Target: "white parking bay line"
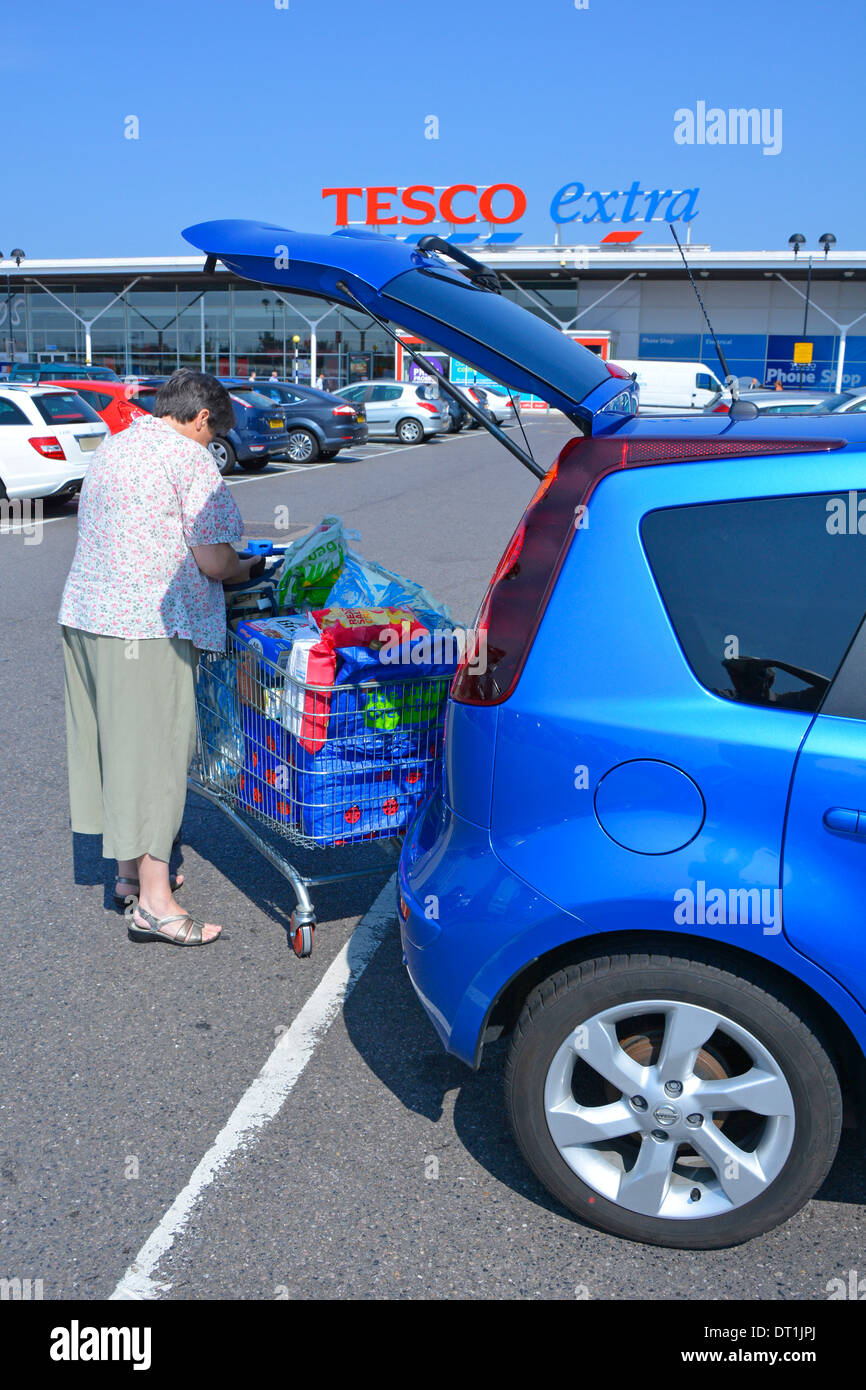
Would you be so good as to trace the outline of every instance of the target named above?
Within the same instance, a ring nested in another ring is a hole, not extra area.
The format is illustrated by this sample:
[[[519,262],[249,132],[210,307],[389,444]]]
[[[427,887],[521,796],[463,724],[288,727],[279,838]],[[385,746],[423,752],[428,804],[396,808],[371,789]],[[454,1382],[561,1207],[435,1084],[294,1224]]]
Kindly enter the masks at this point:
[[[378,949],[395,914],[393,875],[329,968],[285,1034],[279,1040],[255,1080],[250,1085],[219,1134],[111,1294],[111,1300],[155,1300],[172,1288],[171,1283],[156,1279],[157,1266],[177,1240],[210,1185],[236,1152],[252,1142],[258,1130],[276,1117],[320,1043]]]

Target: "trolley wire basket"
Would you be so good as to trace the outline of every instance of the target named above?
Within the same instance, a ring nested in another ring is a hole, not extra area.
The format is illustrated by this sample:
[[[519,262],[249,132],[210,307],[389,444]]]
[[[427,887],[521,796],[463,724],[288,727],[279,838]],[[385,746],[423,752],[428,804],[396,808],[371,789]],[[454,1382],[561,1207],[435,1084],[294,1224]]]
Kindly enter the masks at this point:
[[[225,655],[205,653],[199,663],[196,694],[198,754],[189,779],[190,787],[217,806],[291,883],[298,902],[292,917],[292,945],[298,955],[310,954],[315,920],[308,887],[381,872],[393,865],[403,832],[419,804],[434,787],[440,775],[444,715],[451,677],[400,673],[401,678],[348,683],[323,686],[301,681],[230,630]]]

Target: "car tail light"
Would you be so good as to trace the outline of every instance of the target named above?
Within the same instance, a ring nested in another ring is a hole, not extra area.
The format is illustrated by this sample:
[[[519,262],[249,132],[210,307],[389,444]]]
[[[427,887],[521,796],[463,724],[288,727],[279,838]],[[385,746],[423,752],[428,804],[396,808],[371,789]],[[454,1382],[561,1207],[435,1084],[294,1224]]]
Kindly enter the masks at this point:
[[[48,436],[44,437],[30,437],[29,442],[34,449],[44,457],[48,458],[65,460],[66,456],[62,446],[56,436]]]
[[[584,510],[600,481],[608,474],[631,467],[691,461],[797,453],[827,452],[844,447],[845,440],[764,438],[603,438],[574,439],[566,446],[532,498],[495,571],[451,688],[451,697],[464,704],[487,705],[502,703],[512,692],[522,670]],[[472,671],[483,642],[486,646],[486,670]]]
[[[355,408],[347,404],[332,409],[332,415],[337,416],[355,416],[356,413]]]
[[[439,409],[438,405],[433,404],[423,401],[418,401],[418,406],[423,409],[424,409],[433,414],[439,414]]]
[[[712,410],[711,414],[730,414],[730,406],[726,403],[720,403]]]

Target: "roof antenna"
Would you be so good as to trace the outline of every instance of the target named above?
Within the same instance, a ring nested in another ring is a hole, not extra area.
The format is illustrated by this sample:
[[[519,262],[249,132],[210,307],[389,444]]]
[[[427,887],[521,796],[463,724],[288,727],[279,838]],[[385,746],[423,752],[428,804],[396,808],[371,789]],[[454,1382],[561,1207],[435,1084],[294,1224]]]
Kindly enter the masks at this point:
[[[739,401],[739,382],[730,372],[720,344],[715,334],[706,309],[693,276],[673,223],[668,224],[680,254],[689,279],[696,296],[715,346],[724,376],[724,384],[731,390],[732,402],[729,417],[733,419],[742,418],[755,419],[759,413],[757,406],[752,402]]]

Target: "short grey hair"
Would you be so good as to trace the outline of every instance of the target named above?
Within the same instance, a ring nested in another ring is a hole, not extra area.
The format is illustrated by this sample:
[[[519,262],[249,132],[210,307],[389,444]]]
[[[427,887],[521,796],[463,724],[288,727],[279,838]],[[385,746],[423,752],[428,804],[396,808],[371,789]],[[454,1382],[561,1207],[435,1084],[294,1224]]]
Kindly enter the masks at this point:
[[[214,376],[187,368],[179,368],[156,391],[153,414],[158,417],[168,416],[182,423],[189,423],[203,409],[208,409],[211,425],[217,435],[224,435],[235,426],[235,418],[232,403],[228,391]]]

